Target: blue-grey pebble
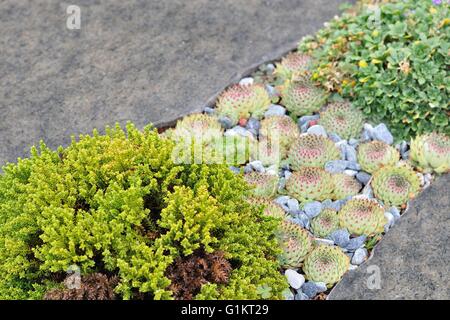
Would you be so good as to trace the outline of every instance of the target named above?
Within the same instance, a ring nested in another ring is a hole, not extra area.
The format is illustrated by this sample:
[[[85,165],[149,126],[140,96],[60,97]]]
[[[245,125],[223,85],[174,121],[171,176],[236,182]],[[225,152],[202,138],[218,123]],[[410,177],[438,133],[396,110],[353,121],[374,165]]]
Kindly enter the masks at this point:
[[[307,133],[313,134],[320,135],[327,137],[327,135],[326,131],[324,127],[320,125],[313,125],[307,129]]]
[[[301,289],[301,290],[304,294],[310,298],[314,298],[319,292],[319,289],[315,283],[311,281],[306,281],[308,282],[304,283]]]
[[[360,182],[365,185],[368,183],[371,178],[371,175],[368,173],[364,171],[359,171],[357,175],[356,174],[356,179]]]
[[[216,110],[210,107],[205,107],[203,111],[205,113],[210,115],[214,114],[215,111]]]
[[[390,145],[391,144],[392,144],[394,140],[392,135],[387,127],[384,123],[380,123],[380,124],[376,126],[373,130],[373,138],[376,140],[382,141]]]
[[[221,124],[223,128],[228,129],[230,129],[233,125],[233,123],[231,119],[225,116],[220,116],[218,119],[218,120]]]
[[[346,246],[345,249],[347,249],[349,251],[354,251],[359,248],[362,247],[367,239],[367,236],[363,235],[357,237],[350,239],[350,240]]]
[[[328,161],[325,165],[325,170],[331,173],[342,173],[347,167],[347,161],[343,160],[331,160],[333,161]]]
[[[286,110],[283,106],[275,104],[271,104],[268,109],[265,113],[265,117],[274,116],[281,116],[286,114]]]
[[[349,232],[345,229],[338,229],[330,234],[328,237],[329,238],[334,241],[336,245],[340,246],[341,248],[345,248],[348,244],[350,240],[350,236]]]
[[[336,143],[342,140],[336,133],[332,132],[333,133],[329,133],[329,137],[332,141]]]
[[[306,215],[311,219],[315,217],[320,213],[322,209],[322,205],[321,203],[317,201],[313,201],[313,202],[306,203],[303,207],[303,209]]]

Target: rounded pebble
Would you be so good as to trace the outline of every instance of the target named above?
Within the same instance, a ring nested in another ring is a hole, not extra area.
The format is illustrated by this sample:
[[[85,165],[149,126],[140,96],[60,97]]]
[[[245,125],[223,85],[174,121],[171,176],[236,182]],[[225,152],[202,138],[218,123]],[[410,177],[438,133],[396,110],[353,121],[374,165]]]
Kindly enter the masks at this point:
[[[356,178],[358,181],[365,185],[370,181],[371,177],[372,176],[368,173],[363,171],[361,171],[357,173]]]
[[[252,85],[254,83],[254,79],[251,77],[248,77],[244,78],[239,81],[239,85]]]
[[[303,209],[306,215],[311,219],[315,217],[320,213],[322,209],[322,205],[321,203],[317,201],[313,201],[313,202],[306,203],[303,207]]]
[[[359,265],[363,263],[367,258],[368,257],[368,253],[367,249],[363,248],[358,248],[353,255],[351,262],[354,265]]]
[[[305,280],[304,276],[300,274],[296,271],[291,269],[287,269],[285,272],[285,275],[290,286],[295,289],[297,290],[300,289],[305,282]]]
[[[307,133],[313,134],[320,135],[327,137],[327,134],[325,128],[320,125],[313,125],[307,129]]]
[[[335,244],[342,248],[346,248],[350,240],[350,236],[349,232],[345,229],[338,229],[330,234],[328,237],[329,239],[333,240]]]
[[[347,167],[347,161],[343,160],[331,160],[333,161],[328,161],[325,165],[325,170],[331,173],[342,173]]]
[[[286,114],[286,110],[283,106],[275,104],[271,104],[268,109],[265,113],[264,115],[265,117],[274,116],[281,116]]]

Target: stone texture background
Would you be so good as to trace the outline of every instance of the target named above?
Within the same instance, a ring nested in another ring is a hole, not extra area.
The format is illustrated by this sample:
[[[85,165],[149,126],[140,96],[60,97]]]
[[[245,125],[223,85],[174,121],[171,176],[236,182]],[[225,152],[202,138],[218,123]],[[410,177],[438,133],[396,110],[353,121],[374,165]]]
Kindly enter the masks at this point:
[[[5,0],[0,3],[0,166],[28,153],[29,148],[43,138],[51,148],[69,143],[71,134],[89,133],[95,128],[101,129],[116,122],[124,123],[131,119],[139,128],[149,123],[165,125],[186,114],[199,111],[224,88],[254,66],[274,58],[293,48],[302,36],[313,33],[338,12],[338,6],[345,1],[311,0],[163,0],[83,0],[71,1],[49,0]],[[76,3],[81,9],[81,30],[66,29],[66,7]]]
[[[332,291],[328,298],[332,300],[349,299],[382,300],[389,299],[439,299],[446,300],[450,299],[450,250],[449,246],[450,224],[450,199],[449,194],[450,174],[446,174],[440,178],[411,202],[408,210],[397,223],[384,237],[374,250],[373,258],[369,260],[359,268],[346,274],[343,279]],[[370,290],[367,285],[368,278],[373,275],[373,271],[367,268],[374,265],[380,267],[381,285],[380,290]]]

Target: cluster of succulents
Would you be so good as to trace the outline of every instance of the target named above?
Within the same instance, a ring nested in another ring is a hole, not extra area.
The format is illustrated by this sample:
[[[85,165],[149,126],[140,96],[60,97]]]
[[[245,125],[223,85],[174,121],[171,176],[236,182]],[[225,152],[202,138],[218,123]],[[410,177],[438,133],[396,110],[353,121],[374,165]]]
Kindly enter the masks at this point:
[[[444,134],[435,132],[427,134],[421,135],[412,140],[410,148],[410,159],[418,168],[424,172],[435,172],[439,174],[450,172],[450,137]]]
[[[281,265],[286,268],[296,268],[300,267],[304,259],[313,247],[313,241],[311,236],[307,230],[292,222],[285,220],[281,224],[277,236],[277,238],[283,251],[279,258]]]
[[[361,183],[357,181],[354,177],[346,174],[337,173],[333,175],[334,185],[334,189],[333,193],[335,199],[343,199],[349,196],[353,196],[358,194],[362,188]]]
[[[298,138],[300,134],[298,127],[291,117],[283,115],[278,116],[273,116],[267,117],[261,121],[261,125],[259,133],[260,137],[264,140],[268,139],[272,142],[278,144],[281,152],[281,157],[285,156],[291,144],[295,142]]]
[[[284,80],[288,80],[301,81],[306,82],[310,80],[311,74],[312,60],[310,56],[296,52],[292,52],[282,58],[281,62],[277,64],[275,69],[274,74]]]
[[[282,101],[289,112],[294,116],[300,116],[313,113],[319,111],[326,101],[328,97],[325,91],[311,84],[306,84],[302,82],[286,81],[281,91],[281,95]]]
[[[329,287],[338,282],[349,268],[350,260],[349,258],[339,247],[323,245],[319,245],[307,256],[304,262],[303,270],[305,273],[307,279],[312,281],[325,283]]]
[[[269,106],[271,102],[269,95],[263,86],[258,84],[246,85],[234,84],[236,85],[231,86],[219,96],[216,104],[218,116],[224,116],[229,118],[233,124],[237,124],[241,118],[246,119],[251,116],[260,119]]]
[[[269,174],[267,173],[251,172],[244,175],[245,180],[252,188],[252,195],[256,197],[270,197],[274,196],[278,188],[278,183],[279,179],[277,175]]]
[[[319,124],[323,126],[328,132],[333,132],[343,139],[355,138],[359,136],[363,127],[363,123],[364,119],[361,111],[353,107],[351,103],[347,101],[337,102],[329,103],[320,113]]]
[[[399,153],[396,149],[389,145],[381,141],[372,141],[359,145],[358,150],[357,156],[358,162],[363,170],[370,173],[374,173],[375,172],[382,167],[395,165],[399,161],[400,157]]]
[[[257,206],[262,206],[263,208],[263,214],[266,216],[275,218],[279,218],[283,219],[287,217],[287,215],[283,208],[278,204],[273,201],[272,199],[264,197],[251,197],[246,200],[251,204]]]
[[[409,200],[415,197],[420,188],[420,180],[416,173],[412,169],[405,165],[401,166],[394,166],[384,167],[374,173],[373,178],[371,183],[375,196],[388,205],[400,206],[404,204]]]
[[[340,225],[339,220],[337,213],[334,209],[328,208],[324,208],[316,217],[312,219],[311,224],[311,229],[314,235],[322,238],[326,237],[334,231],[339,229]]]
[[[293,170],[299,170],[302,166],[315,167],[323,167],[327,161],[340,159],[341,154],[339,149],[332,140],[321,135],[311,134],[307,134],[305,135],[301,135],[292,145],[288,153],[288,162]]]
[[[286,182],[286,189],[289,195],[303,202],[310,200],[317,200],[321,201],[332,198],[334,187],[333,178],[330,173],[319,167],[302,167],[297,171],[292,173]]]
[[[377,234],[383,232],[386,221],[383,208],[379,205],[377,201],[371,199],[353,198],[345,203],[345,204],[338,213],[340,224],[340,226],[346,229],[351,233],[355,235],[366,235],[368,236]]]
[[[223,129],[220,123],[216,118],[209,116],[205,114],[193,114],[185,117],[179,120],[175,128],[171,134],[174,139],[190,137],[194,139],[201,139],[204,143],[208,143],[218,137],[221,137],[223,133]]]

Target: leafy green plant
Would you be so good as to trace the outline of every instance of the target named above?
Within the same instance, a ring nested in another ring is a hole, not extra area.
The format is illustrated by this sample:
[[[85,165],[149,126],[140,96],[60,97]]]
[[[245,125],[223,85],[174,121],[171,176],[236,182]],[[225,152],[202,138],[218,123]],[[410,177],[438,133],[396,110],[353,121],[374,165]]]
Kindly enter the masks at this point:
[[[241,176],[235,175],[224,165],[201,165],[175,164],[171,158],[174,142],[158,136],[157,132],[147,127],[142,133],[129,124],[125,133],[119,126],[106,130],[106,134],[82,135],[67,148],[52,151],[42,144],[39,151],[33,147],[30,159],[19,159],[18,163],[6,166],[0,178],[0,299],[42,299],[47,292],[59,288],[69,267],[76,265],[84,279],[91,274],[103,274],[119,279],[114,291],[118,298],[133,299],[174,299],[170,278],[182,281],[170,272],[178,272],[185,261],[195,261],[194,255],[201,258],[219,256],[222,262],[208,264],[212,270],[208,279],[222,279],[217,284],[213,281],[190,290],[188,294],[200,299],[258,299],[261,286],[270,286],[272,298],[282,298],[281,293],[287,286],[284,278],[278,271],[277,257],[280,253],[275,236],[278,220],[262,215],[262,209],[251,205],[244,199],[248,188]],[[71,296],[68,292],[62,291],[61,296]],[[219,270],[223,265],[228,270]]]
[[[378,122],[386,122],[398,139],[411,137],[421,133],[435,131],[450,133],[449,118],[450,113],[449,106],[449,74],[450,34],[449,3],[443,0],[439,6],[428,0],[404,0],[366,6],[361,4],[356,11],[345,13],[339,18],[333,20],[315,36],[304,38],[299,45],[299,50],[312,56],[316,60],[314,78],[330,91],[335,91],[348,98],[372,120]]]

